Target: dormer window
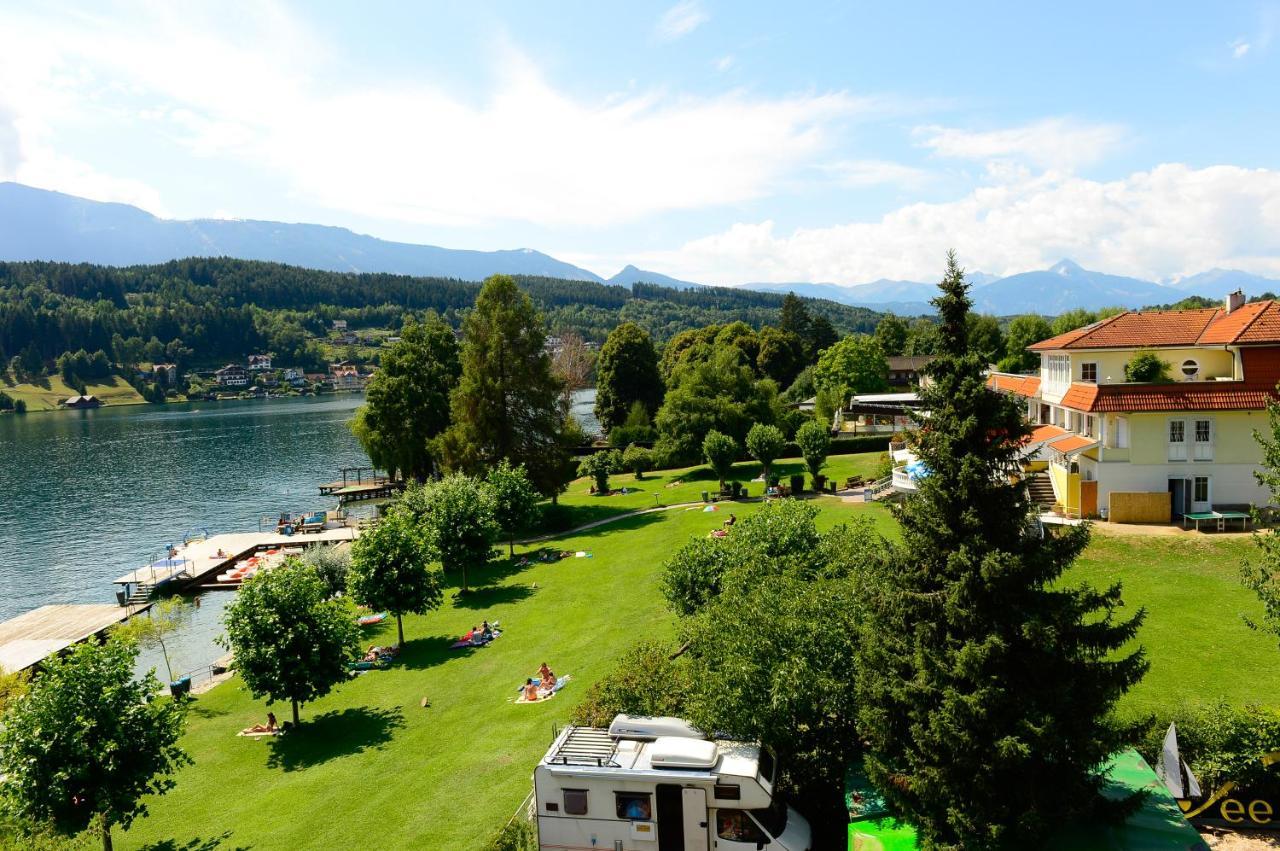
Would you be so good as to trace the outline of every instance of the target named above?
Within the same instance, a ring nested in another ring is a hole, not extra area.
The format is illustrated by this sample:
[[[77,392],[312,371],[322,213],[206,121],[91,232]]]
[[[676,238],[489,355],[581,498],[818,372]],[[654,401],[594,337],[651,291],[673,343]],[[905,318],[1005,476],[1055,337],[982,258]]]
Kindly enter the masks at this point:
[[[1187,359],[1182,362],[1181,367],[1181,371],[1185,378],[1189,380],[1197,377],[1201,368],[1195,359]]]

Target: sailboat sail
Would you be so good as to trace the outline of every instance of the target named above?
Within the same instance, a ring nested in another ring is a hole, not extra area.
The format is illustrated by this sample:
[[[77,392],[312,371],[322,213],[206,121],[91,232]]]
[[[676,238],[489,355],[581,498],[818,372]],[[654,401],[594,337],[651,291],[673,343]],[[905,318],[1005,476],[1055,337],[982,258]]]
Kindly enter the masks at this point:
[[[1197,779],[1185,761],[1181,759],[1177,739],[1176,726],[1172,722],[1163,743],[1161,759],[1157,769],[1157,774],[1173,796],[1179,799],[1201,797],[1202,791]]]

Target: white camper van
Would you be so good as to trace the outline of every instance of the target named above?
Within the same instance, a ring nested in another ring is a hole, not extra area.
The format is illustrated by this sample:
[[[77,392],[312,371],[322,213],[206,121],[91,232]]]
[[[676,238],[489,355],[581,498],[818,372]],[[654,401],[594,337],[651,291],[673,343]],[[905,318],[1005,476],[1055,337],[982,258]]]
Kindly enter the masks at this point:
[[[749,743],[707,740],[700,731],[678,718],[648,718],[618,715],[608,729],[569,726],[559,734],[533,774],[539,849],[553,851],[810,851],[810,828],[806,820],[773,795],[775,763],[768,751]]]

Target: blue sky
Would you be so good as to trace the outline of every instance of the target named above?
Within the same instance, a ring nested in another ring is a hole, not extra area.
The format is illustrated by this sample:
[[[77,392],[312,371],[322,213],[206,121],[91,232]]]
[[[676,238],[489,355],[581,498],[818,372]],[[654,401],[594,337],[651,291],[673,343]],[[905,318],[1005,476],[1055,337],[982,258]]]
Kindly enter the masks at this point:
[[[1280,6],[1273,3],[876,4],[870,3],[757,4],[687,0],[680,3],[192,4],[0,4],[0,178],[139,206],[163,216],[262,218],[341,225],[386,238],[468,248],[535,247],[609,276],[627,262],[705,283],[811,280],[851,284],[879,278],[935,279],[946,247],[955,247],[969,268],[1000,274],[1047,266],[1064,255],[1104,271],[1166,279],[1221,265],[1280,276],[1280,118],[1276,36]]]

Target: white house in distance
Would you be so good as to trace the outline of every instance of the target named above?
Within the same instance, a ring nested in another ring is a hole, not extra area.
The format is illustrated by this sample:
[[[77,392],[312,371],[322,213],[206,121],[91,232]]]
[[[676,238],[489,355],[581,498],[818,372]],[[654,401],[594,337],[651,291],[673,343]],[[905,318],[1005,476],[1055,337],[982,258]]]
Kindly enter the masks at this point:
[[[1033,469],[1042,469],[1052,485],[1054,499],[1069,516],[1101,516],[1116,522],[1165,522],[1188,514],[1232,510],[1269,503],[1270,495],[1254,478],[1263,456],[1252,431],[1267,429],[1266,403],[1277,396],[1276,385],[1280,378],[1280,303],[1269,300],[1247,304],[1239,292],[1229,295],[1223,307],[1180,311],[1128,311],[1030,346],[1041,355],[1040,375],[991,374],[990,387],[1025,398],[1028,419],[1037,426],[1032,439]],[[1125,365],[1141,349],[1153,350],[1168,365],[1171,380],[1158,383],[1126,382]]]
[[[228,387],[243,387],[248,386],[250,379],[249,372],[244,367],[237,364],[228,364],[214,373],[216,380],[220,385]]]
[[[253,354],[248,357],[248,370],[252,372],[257,372],[268,371],[272,369],[272,356],[269,354]]]

